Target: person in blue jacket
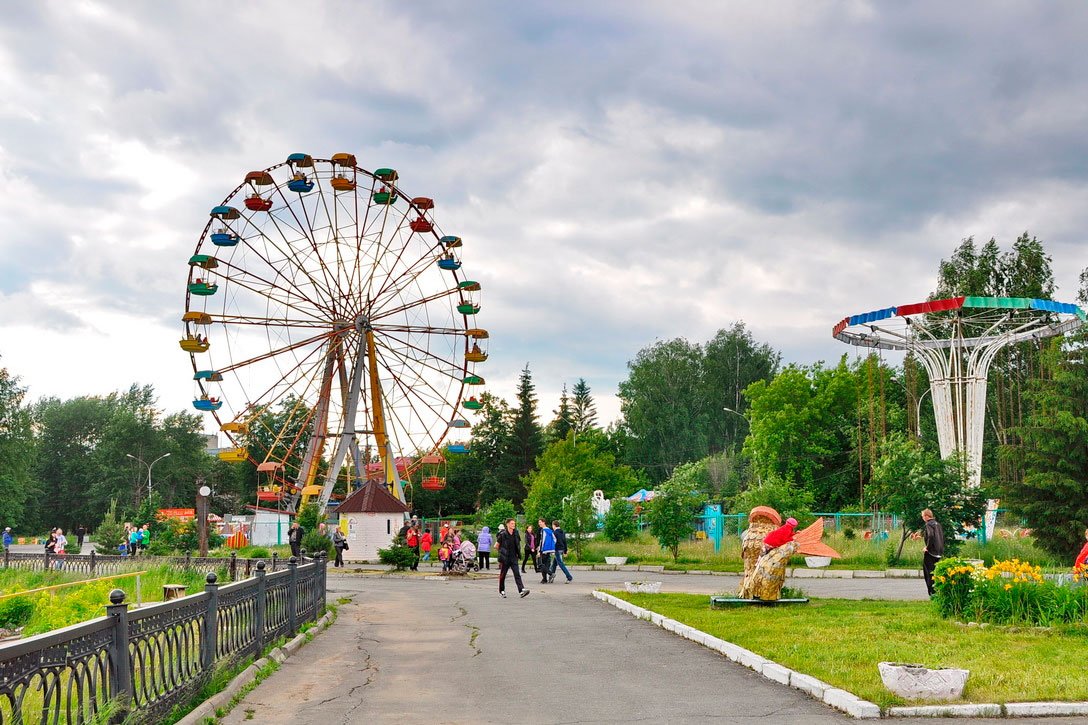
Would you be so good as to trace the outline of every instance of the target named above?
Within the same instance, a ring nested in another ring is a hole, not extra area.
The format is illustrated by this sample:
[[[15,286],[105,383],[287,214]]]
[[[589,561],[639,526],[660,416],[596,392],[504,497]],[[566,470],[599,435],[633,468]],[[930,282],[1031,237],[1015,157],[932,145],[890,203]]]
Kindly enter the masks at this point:
[[[10,549],[13,543],[12,529],[8,527],[4,529],[2,541],[5,550]]]
[[[551,563],[551,559],[555,552],[556,548],[556,539],[554,533],[545,520],[542,518],[538,520],[538,533],[540,542],[539,547],[539,565],[542,576],[542,583],[549,583],[549,579]]]

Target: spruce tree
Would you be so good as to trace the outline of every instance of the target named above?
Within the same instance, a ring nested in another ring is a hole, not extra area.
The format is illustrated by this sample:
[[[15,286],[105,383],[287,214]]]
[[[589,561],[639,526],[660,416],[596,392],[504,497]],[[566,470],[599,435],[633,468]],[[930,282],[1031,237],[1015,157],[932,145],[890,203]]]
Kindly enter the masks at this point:
[[[573,396],[572,417],[573,428],[577,434],[581,434],[597,426],[597,413],[594,401],[589,387],[584,378],[579,378],[572,391]]]
[[[520,505],[526,494],[525,484],[522,479],[534,468],[536,458],[543,450],[542,430],[537,420],[536,406],[537,400],[528,362],[519,377],[517,393],[517,407],[513,409],[510,424],[498,468],[498,481],[504,497],[510,499]]]
[[[547,427],[545,437],[548,444],[556,441],[565,440],[574,427],[573,414],[566,385],[564,384],[562,390],[558,408],[553,412],[555,417]]]

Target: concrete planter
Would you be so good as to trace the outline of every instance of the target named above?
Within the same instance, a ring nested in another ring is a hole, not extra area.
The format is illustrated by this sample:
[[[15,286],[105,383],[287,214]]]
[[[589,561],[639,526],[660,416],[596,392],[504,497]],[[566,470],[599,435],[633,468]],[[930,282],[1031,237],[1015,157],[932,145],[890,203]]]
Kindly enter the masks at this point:
[[[891,692],[907,699],[952,700],[961,698],[969,674],[968,670],[952,668],[930,669],[922,665],[881,662],[878,667],[883,683]]]
[[[605,556],[605,563],[609,565],[620,566],[625,565],[627,561],[627,557]]]
[[[806,565],[810,568],[823,568],[829,566],[831,562],[831,557],[821,556],[806,556],[805,559]]]
[[[662,582],[658,581],[654,582],[642,581],[629,581],[625,583],[625,588],[628,593],[650,593],[655,594],[660,593]]]

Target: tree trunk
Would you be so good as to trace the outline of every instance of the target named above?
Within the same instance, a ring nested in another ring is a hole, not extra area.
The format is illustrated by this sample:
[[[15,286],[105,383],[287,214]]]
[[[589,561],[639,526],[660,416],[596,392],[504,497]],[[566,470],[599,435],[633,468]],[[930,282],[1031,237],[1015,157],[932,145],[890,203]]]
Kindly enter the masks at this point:
[[[901,557],[903,548],[908,537],[909,532],[904,525],[900,543],[897,549],[895,558],[893,563],[898,563]]]

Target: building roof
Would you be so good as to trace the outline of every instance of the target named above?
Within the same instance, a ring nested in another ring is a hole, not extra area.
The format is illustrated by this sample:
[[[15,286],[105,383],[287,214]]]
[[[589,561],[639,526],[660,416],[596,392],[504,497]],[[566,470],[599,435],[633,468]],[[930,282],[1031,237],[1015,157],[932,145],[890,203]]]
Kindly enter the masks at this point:
[[[335,509],[336,514],[353,513],[405,513],[410,510],[405,504],[389,493],[384,484],[377,481],[371,480],[345,498]]]

